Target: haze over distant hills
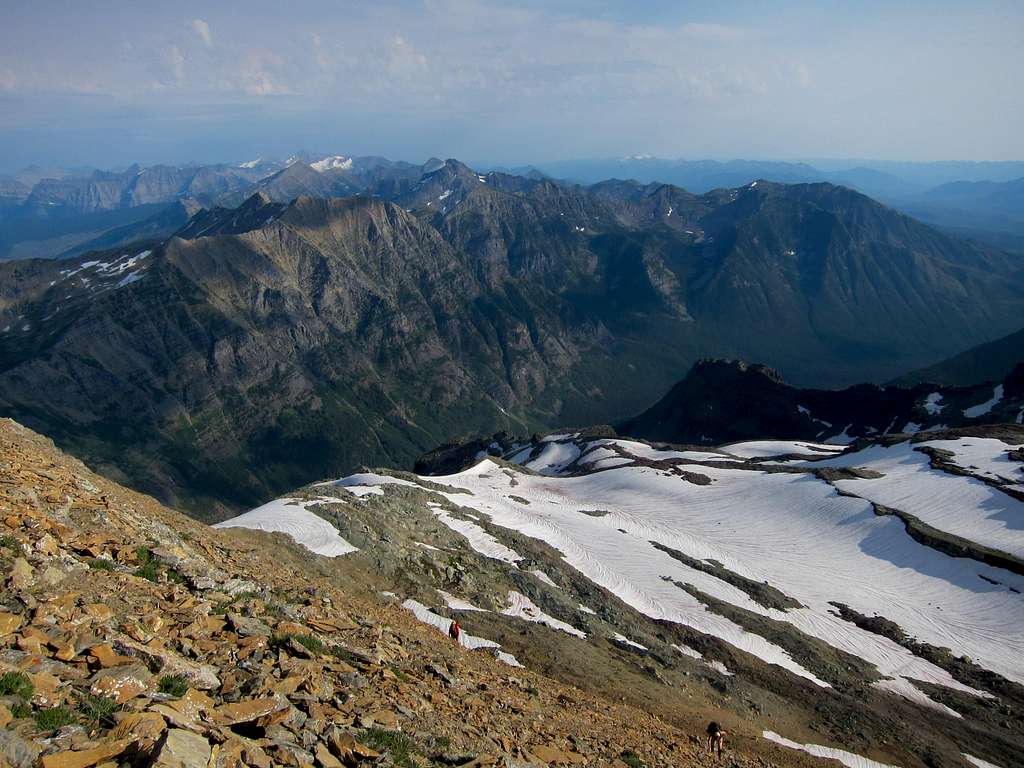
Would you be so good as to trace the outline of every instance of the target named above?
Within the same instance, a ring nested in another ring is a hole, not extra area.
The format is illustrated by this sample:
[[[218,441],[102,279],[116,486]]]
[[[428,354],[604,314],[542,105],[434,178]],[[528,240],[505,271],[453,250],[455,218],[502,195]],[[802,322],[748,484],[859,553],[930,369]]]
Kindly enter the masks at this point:
[[[395,199],[438,160],[432,159],[421,165],[378,157],[300,152],[283,161],[262,158],[230,164],[132,167],[116,171],[29,167],[12,176],[0,177],[0,258],[65,257],[146,237],[160,238],[181,227],[198,207],[236,206],[257,190],[282,203],[301,195],[332,197],[360,193]],[[617,159],[568,161],[496,170],[525,177],[544,175],[571,184],[591,184],[610,179],[671,184],[698,194],[716,189],[738,187],[760,178],[783,183],[827,182],[850,187],[945,230],[1016,252],[1024,250],[1024,201],[1021,194],[1024,162],[953,162],[913,163],[823,160],[814,162],[669,160],[645,156],[632,156]]]

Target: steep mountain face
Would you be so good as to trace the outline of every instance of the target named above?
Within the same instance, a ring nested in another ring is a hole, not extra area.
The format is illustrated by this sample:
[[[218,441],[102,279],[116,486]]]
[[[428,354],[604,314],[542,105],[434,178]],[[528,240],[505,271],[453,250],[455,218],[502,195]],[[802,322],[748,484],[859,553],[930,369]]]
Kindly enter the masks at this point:
[[[615,426],[620,434],[649,440],[691,444],[717,444],[737,440],[777,438],[829,441],[844,444],[860,437],[931,431],[974,424],[1019,423],[1024,407],[1024,392],[1019,383],[1024,374],[1024,363],[1019,364],[1006,380],[958,387],[922,384],[909,388],[863,384],[841,390],[800,389],[787,385],[778,373],[766,367],[734,361],[710,360],[697,363],[659,402],[640,415]]]
[[[522,412],[524,399],[569,365],[557,325],[548,328],[544,339],[531,340],[526,320],[540,314],[540,301],[506,315],[503,294],[487,295],[438,232],[394,205],[362,198],[326,201],[300,198],[272,223],[246,233],[173,240],[157,252],[142,252],[100,263],[7,265],[7,276],[24,290],[5,307],[21,312],[27,299],[33,306],[4,337],[4,405],[111,459],[113,445],[135,444],[143,485],[174,494],[176,487],[208,493],[239,505],[301,478],[302,462],[312,460],[322,472],[377,457],[415,455],[460,429],[480,429],[501,418],[501,403]],[[44,399],[37,396],[42,380],[63,382]]]
[[[998,381],[1008,376],[1024,359],[1024,329],[991,342],[977,346],[955,356],[896,378],[894,384],[916,384],[920,382],[932,382],[941,384],[965,386],[990,381]]]
[[[167,499],[183,499],[201,515],[246,504],[317,475],[336,474],[364,462],[401,464],[458,434],[530,430],[554,424],[607,422],[649,407],[695,360],[722,355],[762,359],[799,384],[839,385],[896,374],[1017,328],[1024,305],[1024,280],[1008,256],[947,238],[856,193],[827,185],[782,186],[763,182],[697,196],[672,187],[613,182],[590,189],[496,174],[480,175],[453,160],[425,165],[419,181],[399,196],[399,205],[372,197],[298,198],[287,205],[257,194],[236,209],[204,209],[170,240],[51,264],[20,262],[0,266],[0,407]],[[323,173],[296,161],[277,180],[351,172],[341,167]]]

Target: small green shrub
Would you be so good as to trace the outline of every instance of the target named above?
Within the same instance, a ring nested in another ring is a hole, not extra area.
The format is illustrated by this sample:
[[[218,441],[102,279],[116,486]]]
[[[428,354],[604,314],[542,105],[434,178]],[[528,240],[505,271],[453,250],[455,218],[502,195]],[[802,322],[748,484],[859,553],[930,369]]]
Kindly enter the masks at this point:
[[[135,554],[140,564],[144,565],[153,561],[153,554],[149,547],[143,545],[135,547]]]
[[[37,728],[41,731],[47,732],[57,730],[67,725],[76,723],[77,719],[74,713],[68,708],[64,706],[59,706],[40,710],[35,714],[35,720]]]
[[[321,654],[325,650],[323,642],[319,639],[310,635],[303,635],[294,635],[294,639],[314,654]]]
[[[18,719],[22,719],[31,717],[32,713],[31,705],[23,702],[18,703],[13,705],[10,709],[13,718]]]
[[[87,725],[93,728],[112,728],[116,723],[114,715],[123,708],[110,698],[99,697],[88,694],[78,699],[78,709]]]
[[[276,649],[284,647],[292,638],[312,653],[317,654],[325,653],[326,648],[323,642],[319,639],[310,635],[302,634],[287,634],[275,636],[270,642],[270,647]]]
[[[411,738],[404,733],[377,728],[368,728],[360,733],[359,740],[374,749],[388,754],[397,768],[417,768],[413,758],[415,751],[415,745]]]
[[[26,700],[30,700],[34,691],[34,687],[29,677],[23,673],[19,672],[10,672],[0,675],[0,696],[17,696]]]
[[[13,535],[4,535],[0,537],[0,548],[4,548],[11,549],[16,551],[20,549],[20,543]]]
[[[631,768],[646,768],[645,764],[636,753],[630,750],[627,750],[621,753],[620,758],[625,764]]]
[[[184,584],[186,581],[184,577],[177,570],[172,568],[167,568],[166,574],[168,582],[176,584]]]
[[[158,582],[159,573],[159,569],[156,562],[151,561],[145,563],[134,572],[135,576],[154,582]]]
[[[158,692],[176,697],[181,697],[187,692],[189,685],[187,678],[181,675],[166,675],[161,677],[158,683]]]
[[[90,569],[101,571],[114,571],[114,563],[106,558],[93,558],[88,562]]]

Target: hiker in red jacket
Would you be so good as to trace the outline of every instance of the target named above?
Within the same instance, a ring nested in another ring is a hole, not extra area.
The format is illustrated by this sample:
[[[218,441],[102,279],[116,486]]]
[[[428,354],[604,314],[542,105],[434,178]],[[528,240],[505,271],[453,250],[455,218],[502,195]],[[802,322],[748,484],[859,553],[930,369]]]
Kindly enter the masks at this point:
[[[459,643],[461,636],[461,627],[457,620],[453,620],[450,625],[449,630],[449,635],[455,642]]]

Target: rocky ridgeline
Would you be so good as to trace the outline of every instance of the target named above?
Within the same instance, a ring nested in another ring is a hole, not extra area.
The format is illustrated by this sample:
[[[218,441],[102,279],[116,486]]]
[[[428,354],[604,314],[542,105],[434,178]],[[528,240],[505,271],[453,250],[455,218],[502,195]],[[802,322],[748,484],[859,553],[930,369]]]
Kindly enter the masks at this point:
[[[213,530],[97,476],[15,421],[0,421],[0,564],[4,588],[0,595],[0,767],[81,768],[144,765],[226,768],[230,766],[355,766],[690,765],[707,761],[696,740],[644,712],[609,702],[522,669],[512,673],[489,655],[463,650],[394,605],[358,598],[323,576],[298,571],[286,563],[310,558],[281,536]],[[728,765],[769,765],[765,760],[728,755]]]

